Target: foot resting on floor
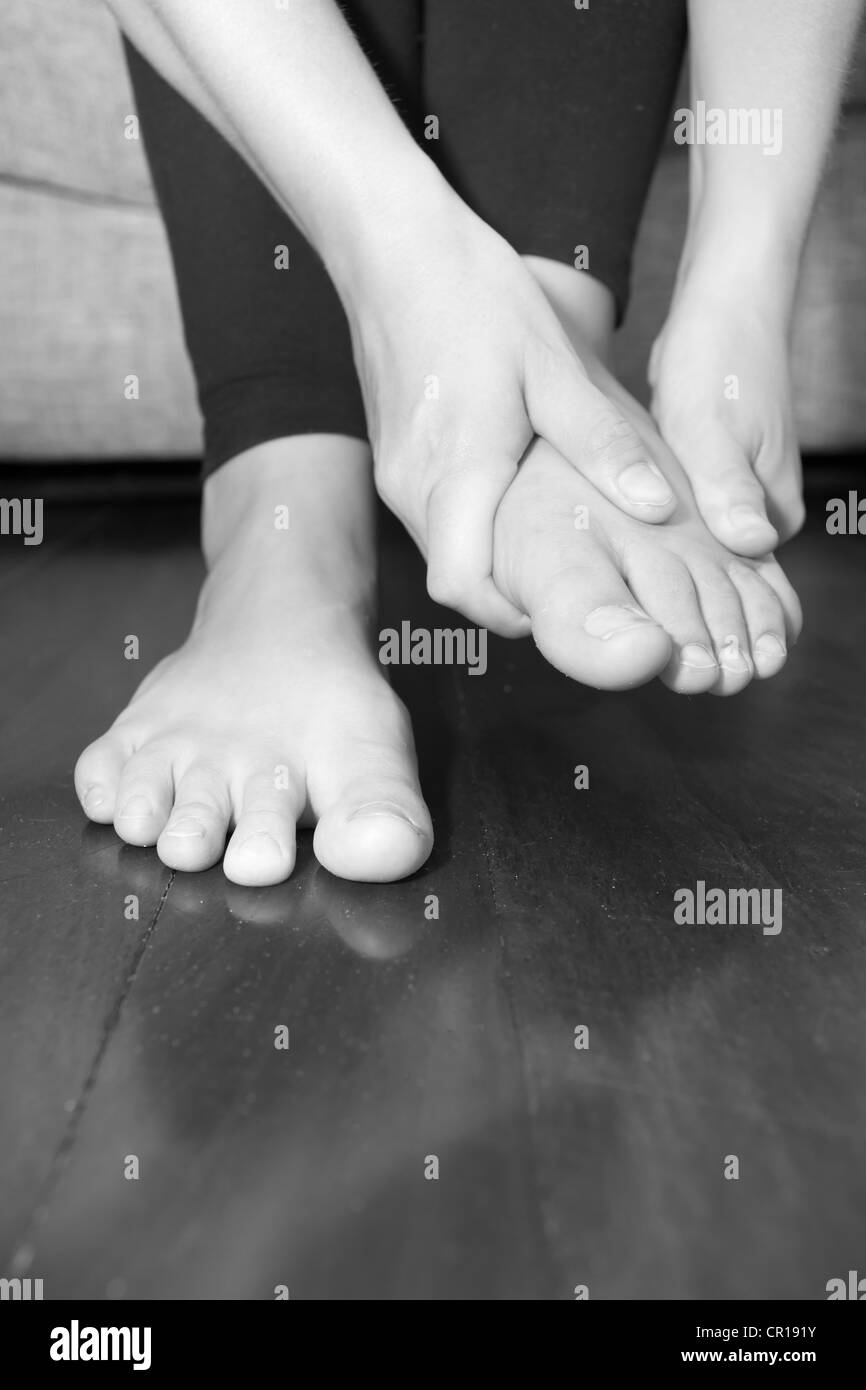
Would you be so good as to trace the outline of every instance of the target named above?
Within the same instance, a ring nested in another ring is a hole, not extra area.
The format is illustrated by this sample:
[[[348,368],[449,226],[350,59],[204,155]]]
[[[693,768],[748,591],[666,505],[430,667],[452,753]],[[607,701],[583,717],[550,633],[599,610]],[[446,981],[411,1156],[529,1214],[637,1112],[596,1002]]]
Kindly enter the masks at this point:
[[[75,771],[76,791],[90,820],[113,824],[122,839],[133,845],[156,845],[161,860],[172,869],[201,871],[223,860],[226,876],[237,884],[259,886],[283,881],[294,866],[296,825],[315,826],[314,849],[318,860],[335,875],[357,880],[390,881],[412,874],[428,858],[433,840],[430,817],[420,792],[409,715],[384,678],[372,631],[375,582],[372,476],[368,450],[359,442],[336,436],[306,436],[259,445],[216,471],[206,484],[203,535],[209,571],[188,642],[156,667],[106,734],[83,751]],[[276,529],[275,507],[289,506],[289,530]]]

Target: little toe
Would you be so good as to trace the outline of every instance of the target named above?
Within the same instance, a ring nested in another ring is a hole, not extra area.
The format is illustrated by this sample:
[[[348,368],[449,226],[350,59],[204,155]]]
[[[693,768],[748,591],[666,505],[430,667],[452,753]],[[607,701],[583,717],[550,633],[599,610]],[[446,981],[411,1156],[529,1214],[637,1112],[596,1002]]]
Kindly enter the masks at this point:
[[[787,658],[787,647],[785,637],[785,619],[781,603],[774,590],[749,565],[735,563],[729,566],[729,575],[739,593],[749,635],[752,657],[757,677],[764,679],[779,673]]]
[[[623,554],[625,576],[631,591],[644,610],[654,618],[670,637],[673,647],[670,660],[659,678],[676,693],[697,694],[711,690],[721,674],[713,650],[713,643],[702,617],[697,593],[688,569],[678,558],[654,544],[641,544],[630,546]]]
[[[284,768],[252,775],[245,782],[236,827],[225,853],[223,869],[227,879],[241,886],[260,887],[282,882],[290,876],[295,864],[297,821],[304,807],[303,778],[296,772],[286,772]]]
[[[775,593],[781,605],[784,617],[787,639],[790,644],[795,644],[801,633],[803,625],[803,614],[800,600],[778,561],[772,555],[756,562],[754,566],[756,572]]]
[[[155,845],[170,813],[173,796],[173,781],[171,760],[167,752],[145,749],[134,754],[124,766],[117,789],[114,819],[114,826],[118,835],[129,844],[144,846]]]
[[[157,851],[161,860],[170,868],[188,872],[200,872],[214,865],[222,855],[231,812],[230,794],[225,779],[214,766],[194,765],[185,772],[178,782],[171,814],[157,841]]]
[[[114,819],[117,790],[122,770],[128,759],[130,751],[114,733],[108,733],[85,748],[77,761],[74,773],[74,785],[83,809],[91,821],[109,825]]]

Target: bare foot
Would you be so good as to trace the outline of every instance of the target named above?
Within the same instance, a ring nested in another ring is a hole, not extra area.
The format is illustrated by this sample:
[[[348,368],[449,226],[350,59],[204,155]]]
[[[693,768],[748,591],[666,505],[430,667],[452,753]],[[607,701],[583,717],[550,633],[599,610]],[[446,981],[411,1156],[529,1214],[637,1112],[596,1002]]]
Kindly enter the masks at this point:
[[[219,469],[206,483],[202,538],[209,569],[191,634],[182,648],[157,665],[108,732],[81,753],[74,780],[83,808],[92,820],[113,824],[122,839],[134,845],[155,845],[163,863],[177,870],[202,871],[222,859],[226,876],[236,884],[260,886],[285,880],[295,864],[295,825],[315,825],[314,848],[319,861],[336,876],[385,882],[411,874],[428,858],[433,841],[430,817],[420,792],[409,716],[383,676],[371,630],[376,588],[370,451],[357,440],[322,435],[276,440],[250,450]],[[277,528],[277,508],[288,507],[288,529]]]

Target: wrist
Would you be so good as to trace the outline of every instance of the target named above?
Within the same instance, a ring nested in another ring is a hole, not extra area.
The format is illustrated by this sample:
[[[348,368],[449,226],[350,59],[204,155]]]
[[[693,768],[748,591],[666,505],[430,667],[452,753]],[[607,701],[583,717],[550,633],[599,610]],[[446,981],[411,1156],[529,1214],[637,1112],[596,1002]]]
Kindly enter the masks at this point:
[[[343,225],[324,238],[317,248],[345,306],[352,304],[371,290],[391,284],[398,278],[402,267],[418,258],[439,224],[462,204],[428,156],[419,149],[411,156],[390,167],[386,178],[376,182],[374,196],[366,191],[356,208],[350,209]]]
[[[689,225],[677,272],[674,302],[686,297],[727,303],[732,308],[739,304],[745,304],[786,329],[790,321],[799,273],[801,245],[770,220],[750,222],[736,217],[699,217]]]

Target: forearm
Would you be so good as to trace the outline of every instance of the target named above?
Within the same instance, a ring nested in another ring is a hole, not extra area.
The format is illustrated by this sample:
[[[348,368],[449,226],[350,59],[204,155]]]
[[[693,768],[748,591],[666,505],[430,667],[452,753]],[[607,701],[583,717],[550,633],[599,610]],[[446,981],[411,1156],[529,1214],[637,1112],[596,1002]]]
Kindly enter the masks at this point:
[[[322,256],[338,287],[347,286],[365,256],[385,264],[394,241],[411,237],[428,201],[432,207],[444,196],[445,184],[403,125],[333,0],[292,0],[287,9],[235,0],[106,0],[124,30],[148,60],[242,153]]]
[[[763,112],[762,140],[751,143],[693,143],[690,147],[690,207],[683,270],[710,275],[721,266],[741,276],[752,276],[787,301],[792,296],[809,219],[835,123],[848,62],[862,7],[862,0],[689,0],[692,111],[702,101],[706,110]]]

